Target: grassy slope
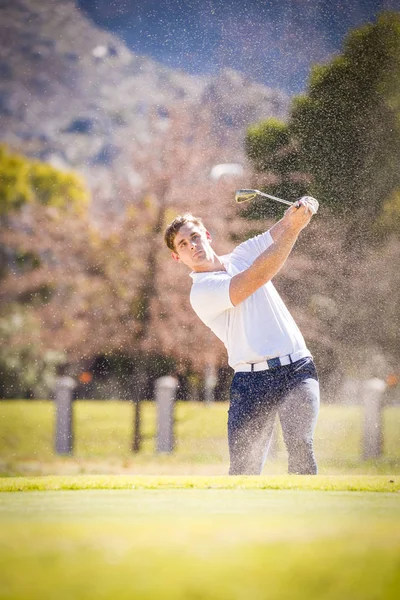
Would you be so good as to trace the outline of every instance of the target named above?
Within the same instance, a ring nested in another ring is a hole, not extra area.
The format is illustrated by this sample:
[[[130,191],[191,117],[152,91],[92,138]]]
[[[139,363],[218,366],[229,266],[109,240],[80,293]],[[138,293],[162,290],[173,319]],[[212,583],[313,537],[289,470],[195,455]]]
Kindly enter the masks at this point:
[[[132,599],[221,599],[283,600],[297,598],[307,600],[349,598],[353,600],[394,600],[400,593],[400,503],[398,493],[243,489],[146,489],[25,492],[0,494],[0,565],[2,574],[0,598],[42,600]]]
[[[211,406],[193,403],[178,403],[176,407],[176,451],[171,455],[155,455],[154,440],[156,421],[155,404],[143,402],[143,447],[139,454],[133,455],[130,449],[132,436],[133,409],[131,404],[124,402],[106,402],[84,401],[77,402],[74,407],[75,436],[74,457],[57,457],[53,450],[54,405],[50,402],[40,401],[0,402],[0,472],[5,475],[34,474],[115,473],[150,474],[209,474],[222,475],[227,473],[228,455],[226,432],[227,404],[217,403]],[[400,473],[400,407],[387,407],[384,413],[384,454],[379,460],[364,462],[361,457],[362,435],[362,410],[360,406],[322,406],[315,438],[315,445],[321,474],[359,473],[366,474]],[[268,459],[264,474],[282,474],[286,472],[286,452],[279,436],[275,456]]]

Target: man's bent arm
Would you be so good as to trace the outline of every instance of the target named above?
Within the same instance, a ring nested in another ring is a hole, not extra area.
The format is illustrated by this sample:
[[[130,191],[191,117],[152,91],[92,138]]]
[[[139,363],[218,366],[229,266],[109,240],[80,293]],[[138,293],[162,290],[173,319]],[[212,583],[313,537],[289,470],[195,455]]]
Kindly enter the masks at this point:
[[[307,225],[310,220],[312,215],[305,205],[298,207],[292,207],[286,212],[284,217],[270,230],[274,243],[255,259],[252,265],[244,271],[236,275],[231,279],[229,291],[232,304],[235,306],[242,302],[276,275],[285,263],[298,237],[301,230]]]

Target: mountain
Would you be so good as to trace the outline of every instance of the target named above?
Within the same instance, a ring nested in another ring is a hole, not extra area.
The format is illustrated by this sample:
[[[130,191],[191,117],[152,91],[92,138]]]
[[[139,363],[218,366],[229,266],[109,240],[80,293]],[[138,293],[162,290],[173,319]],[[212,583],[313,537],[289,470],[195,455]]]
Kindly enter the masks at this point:
[[[375,20],[378,13],[384,10],[399,10],[399,0],[277,0],[167,0],[125,0],[117,2],[106,0],[78,0],[78,4],[95,23],[120,36],[132,51],[144,53],[166,66],[182,69],[192,74],[211,74],[227,67],[243,72],[268,86],[285,90],[291,96],[305,91],[312,65],[328,62],[338,53],[349,30]]]
[[[0,52],[0,136],[2,141],[32,157],[36,157],[60,167],[76,169],[84,175],[92,188],[100,188],[103,205],[118,204],[113,183],[117,177],[125,177],[133,186],[137,181],[132,150],[136,145],[152,147],[154,131],[150,126],[150,115],[161,123],[168,121],[169,112],[176,106],[182,106],[194,115],[205,106],[209,108],[212,137],[209,142],[221,148],[221,162],[244,160],[242,144],[245,129],[251,123],[269,116],[286,117],[289,99],[285,94],[254,82],[235,71],[226,69],[215,77],[191,76],[183,72],[162,66],[148,57],[135,54],[117,37],[95,26],[72,0],[55,3],[51,0],[0,0],[0,34],[3,42]]]

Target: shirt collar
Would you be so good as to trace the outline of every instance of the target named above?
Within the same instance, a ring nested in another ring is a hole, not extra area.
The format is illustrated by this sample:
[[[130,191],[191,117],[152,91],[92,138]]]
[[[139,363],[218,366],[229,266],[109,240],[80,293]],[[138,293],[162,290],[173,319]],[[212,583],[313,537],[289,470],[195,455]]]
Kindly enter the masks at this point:
[[[208,275],[212,273],[214,274],[225,273],[231,274],[230,271],[230,261],[229,263],[230,254],[226,254],[226,255],[219,256],[219,258],[225,269],[225,271],[215,271],[195,272],[193,271],[188,275],[194,280],[201,278],[199,277]]]

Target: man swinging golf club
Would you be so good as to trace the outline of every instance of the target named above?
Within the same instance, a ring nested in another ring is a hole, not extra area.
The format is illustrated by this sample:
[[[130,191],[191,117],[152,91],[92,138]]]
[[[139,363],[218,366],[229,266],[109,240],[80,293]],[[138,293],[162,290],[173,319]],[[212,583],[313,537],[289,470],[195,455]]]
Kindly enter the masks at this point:
[[[317,466],[313,449],[313,436],[319,409],[319,387],[316,369],[301,333],[271,281],[285,263],[302,229],[306,227],[318,209],[318,202],[310,197],[303,197],[287,210],[282,218],[266,232],[240,244],[227,256],[218,256],[213,249],[211,236],[200,219],[188,214],[176,218],[166,229],[165,240],[175,260],[183,263],[190,268],[193,281],[190,296],[191,305],[199,317],[223,342],[227,348],[229,364],[235,371],[231,387],[228,423],[228,435],[231,475],[261,474],[266,458],[276,415],[278,413],[288,454],[288,472],[295,474],[317,474]]]

